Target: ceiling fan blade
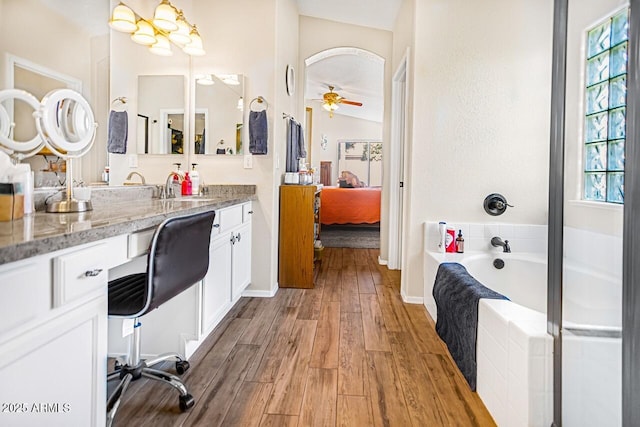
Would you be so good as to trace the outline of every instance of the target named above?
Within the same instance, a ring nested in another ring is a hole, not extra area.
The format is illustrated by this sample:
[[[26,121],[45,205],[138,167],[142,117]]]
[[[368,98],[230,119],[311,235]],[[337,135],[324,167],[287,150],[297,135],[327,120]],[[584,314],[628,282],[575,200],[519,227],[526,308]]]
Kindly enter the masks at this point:
[[[359,106],[359,107],[363,105],[361,102],[352,101],[343,99],[339,102],[342,104],[352,105],[355,106]]]

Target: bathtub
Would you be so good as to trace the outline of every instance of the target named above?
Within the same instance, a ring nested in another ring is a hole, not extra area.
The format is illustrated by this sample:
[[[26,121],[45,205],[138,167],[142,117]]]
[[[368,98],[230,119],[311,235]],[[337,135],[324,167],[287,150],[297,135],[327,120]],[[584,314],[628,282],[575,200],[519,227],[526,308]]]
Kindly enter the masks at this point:
[[[508,297],[511,301],[480,299],[478,311],[477,360],[477,392],[499,426],[550,426],[553,418],[553,339],[546,331],[547,277],[546,255],[538,253],[503,253],[495,251],[481,251],[462,254],[425,252],[425,280],[424,299],[426,308],[435,320],[437,315],[432,289],[438,265],[443,262],[457,262],[463,264],[470,274],[486,286]],[[563,277],[564,284],[563,305],[563,426],[583,426],[621,425],[621,310],[621,276],[601,270],[565,259]],[[498,270],[493,264],[496,259],[504,260],[504,267]]]
[[[425,256],[425,305],[433,318],[438,318],[432,293],[433,283],[438,266],[441,262],[457,262],[464,265],[469,273],[486,286],[508,297],[509,301],[503,300],[481,299],[478,306],[477,365],[477,392],[498,425],[502,427],[519,426],[551,426],[553,411],[553,359],[553,339],[546,331],[546,313],[547,277],[546,260],[542,254],[530,253],[501,253],[488,251],[459,254],[448,254],[427,252]],[[505,263],[500,270],[493,265],[496,258]]]

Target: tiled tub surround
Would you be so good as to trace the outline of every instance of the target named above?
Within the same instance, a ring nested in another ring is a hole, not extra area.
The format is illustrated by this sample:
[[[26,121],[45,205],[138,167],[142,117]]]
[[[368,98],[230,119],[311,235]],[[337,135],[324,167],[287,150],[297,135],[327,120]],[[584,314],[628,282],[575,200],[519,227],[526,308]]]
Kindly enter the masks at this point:
[[[480,300],[479,307],[477,354],[478,372],[477,391],[499,426],[549,426],[552,418],[552,339],[546,332],[546,253],[535,249],[546,248],[546,226],[461,224],[458,229],[468,226],[472,249],[463,254],[444,254],[436,252],[438,239],[437,223],[427,223],[425,230],[425,305],[434,319],[437,315],[431,291],[439,262],[459,262],[467,267],[468,271],[485,285],[508,296],[512,301]],[[621,356],[620,339],[615,337],[620,325],[621,277],[621,238],[565,227],[564,292],[564,324],[576,331],[564,333],[563,360],[565,425],[578,426],[620,425]],[[495,234],[510,241],[513,253],[505,254],[488,243]],[[493,269],[492,262],[496,257],[505,260],[505,269]],[[588,330],[604,330],[609,337],[590,337]],[[485,236],[478,236],[482,228]],[[533,249],[523,253],[522,248]]]
[[[11,262],[77,245],[104,239],[116,235],[132,233],[157,226],[166,218],[177,215],[227,207],[256,199],[255,192],[256,185],[212,185],[207,199],[185,200],[180,198],[163,200],[152,197],[154,186],[108,187],[92,187],[92,211],[77,213],[46,213],[40,210],[21,219],[8,222],[0,222],[0,264]]]

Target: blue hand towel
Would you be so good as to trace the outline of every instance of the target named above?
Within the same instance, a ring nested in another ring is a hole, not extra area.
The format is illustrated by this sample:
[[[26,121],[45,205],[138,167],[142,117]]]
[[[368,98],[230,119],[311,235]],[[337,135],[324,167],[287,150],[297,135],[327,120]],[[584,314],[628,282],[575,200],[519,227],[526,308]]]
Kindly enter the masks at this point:
[[[249,117],[249,152],[253,154],[267,154],[268,142],[268,128],[266,110],[261,111],[251,111]]]
[[[108,129],[108,141],[107,150],[109,153],[126,154],[128,134],[128,115],[126,111],[114,111],[110,111]]]

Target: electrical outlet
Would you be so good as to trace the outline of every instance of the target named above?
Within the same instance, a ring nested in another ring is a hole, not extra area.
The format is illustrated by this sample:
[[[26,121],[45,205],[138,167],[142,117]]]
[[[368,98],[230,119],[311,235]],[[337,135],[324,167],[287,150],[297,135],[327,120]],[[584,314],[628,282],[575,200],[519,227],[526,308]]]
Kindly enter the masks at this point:
[[[252,162],[252,154],[245,154],[244,157],[244,168],[246,169],[250,169],[253,167]]]
[[[129,163],[129,167],[132,168],[137,168],[138,166],[138,156],[134,154],[128,156]]]

